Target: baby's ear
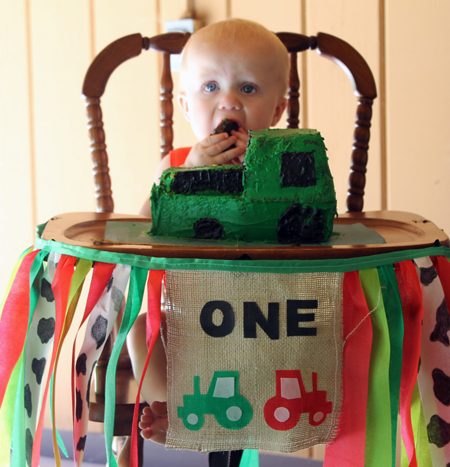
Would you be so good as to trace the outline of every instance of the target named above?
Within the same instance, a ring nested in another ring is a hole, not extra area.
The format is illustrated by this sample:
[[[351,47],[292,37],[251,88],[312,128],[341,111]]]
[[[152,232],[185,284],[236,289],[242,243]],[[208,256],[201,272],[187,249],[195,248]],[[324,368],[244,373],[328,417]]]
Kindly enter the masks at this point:
[[[282,97],[279,102],[275,109],[272,121],[271,126],[275,126],[279,121],[280,120],[283,113],[287,106],[287,99],[286,97]]]
[[[180,106],[187,121],[190,121],[189,116],[189,110],[188,103],[186,95],[182,92],[178,95],[178,101]]]

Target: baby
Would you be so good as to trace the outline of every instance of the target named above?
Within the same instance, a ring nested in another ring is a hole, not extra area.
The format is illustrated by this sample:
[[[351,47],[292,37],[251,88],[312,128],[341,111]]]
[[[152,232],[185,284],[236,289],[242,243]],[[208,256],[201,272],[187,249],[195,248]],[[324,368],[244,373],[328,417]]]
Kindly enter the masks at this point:
[[[232,19],[213,24],[201,29],[192,35],[183,50],[180,74],[180,91],[179,100],[185,116],[190,123],[198,142],[188,149],[174,163],[174,154],[169,154],[161,162],[156,175],[156,181],[164,170],[174,164],[190,167],[219,164],[242,163],[249,136],[247,131],[263,129],[276,125],[280,119],[287,104],[285,96],[288,84],[289,62],[287,50],[276,35],[257,23],[238,19]],[[140,421],[141,436],[164,444],[168,427],[167,406],[166,358],[163,340],[159,339],[155,346],[142,390],[143,398],[151,405],[145,409]],[[147,353],[145,329],[145,315],[140,315],[130,333],[127,342],[135,376],[140,378]],[[238,123],[239,129],[228,132],[212,133],[224,118]],[[150,206],[147,200],[140,213],[150,217]],[[163,318],[162,329],[165,328]]]

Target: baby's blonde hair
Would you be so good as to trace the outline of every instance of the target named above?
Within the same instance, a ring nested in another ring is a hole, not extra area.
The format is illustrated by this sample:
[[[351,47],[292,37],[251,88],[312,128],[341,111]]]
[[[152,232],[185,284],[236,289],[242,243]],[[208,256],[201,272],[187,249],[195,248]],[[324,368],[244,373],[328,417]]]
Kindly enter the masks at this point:
[[[253,21],[235,18],[213,23],[198,30],[190,37],[185,46],[182,53],[181,76],[187,68],[189,61],[189,52],[197,44],[209,41],[226,44],[226,47],[232,49],[235,44],[254,44],[260,46],[268,60],[273,61],[273,71],[279,74],[280,85],[283,96],[288,88],[289,76],[289,57],[287,49],[278,37],[272,32],[260,24]],[[183,75],[180,80],[183,82]]]

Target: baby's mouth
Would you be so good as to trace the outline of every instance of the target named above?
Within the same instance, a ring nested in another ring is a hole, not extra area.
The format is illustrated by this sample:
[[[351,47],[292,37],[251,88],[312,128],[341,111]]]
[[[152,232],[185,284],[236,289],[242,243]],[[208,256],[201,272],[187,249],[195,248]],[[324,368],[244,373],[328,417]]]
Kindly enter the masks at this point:
[[[238,131],[240,126],[240,124],[236,121],[232,119],[224,118],[219,124],[213,131],[212,134],[217,134],[225,132],[229,135],[231,136],[232,131]]]

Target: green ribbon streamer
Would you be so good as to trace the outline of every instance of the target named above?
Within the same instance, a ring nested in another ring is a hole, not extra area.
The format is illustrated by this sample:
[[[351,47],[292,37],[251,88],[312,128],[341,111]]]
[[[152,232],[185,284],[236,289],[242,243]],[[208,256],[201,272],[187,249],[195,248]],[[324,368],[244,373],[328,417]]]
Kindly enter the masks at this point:
[[[392,455],[392,465],[395,466],[396,460],[397,426],[400,394],[400,384],[401,376],[404,327],[401,300],[393,265],[381,266],[378,270],[389,332],[390,351],[389,374],[390,401],[391,417]]]
[[[391,418],[388,363],[390,359],[389,337],[387,321],[383,302],[377,269],[367,269],[359,272],[361,283],[371,315],[373,334],[373,339],[369,378],[369,390],[366,423],[366,442],[365,467],[390,466],[392,461],[392,441],[390,420]]]
[[[14,403],[17,392],[17,386],[18,388],[20,369],[20,359],[12,372],[0,411],[0,465],[5,466],[10,465],[10,452],[12,431],[15,418],[14,409]]]
[[[17,391],[15,395],[14,408],[14,421],[12,433],[11,466],[14,467],[22,467],[27,465],[26,458],[25,429],[24,416],[25,418],[24,407],[24,393],[22,389],[24,386],[24,353],[23,351],[16,365],[18,374],[17,385]],[[31,465],[31,455],[32,443],[29,449],[29,459]]]
[[[14,407],[14,422],[12,436],[12,447],[11,466],[16,467],[22,467],[26,464],[26,448],[27,444],[26,440],[27,436],[34,437],[34,433],[25,433],[24,387],[26,358],[25,357],[26,341],[20,358],[17,364],[18,368],[18,372],[17,389]],[[30,299],[27,336],[40,294],[40,281],[36,279],[42,273],[43,262],[47,255],[47,252],[42,250],[36,256],[31,267],[29,279],[30,291]],[[28,453],[31,465],[32,438],[28,445]]]
[[[148,270],[137,267],[131,268],[129,291],[125,309],[119,331],[114,345],[111,354],[106,373],[105,413],[104,423],[105,425],[105,440],[108,465],[113,467],[117,467],[117,462],[112,451],[112,442],[114,430],[115,406],[116,396],[115,391],[116,371],[119,356],[127,335],[140,311]]]
[[[109,263],[130,265],[148,269],[197,270],[215,270],[224,271],[293,273],[298,272],[345,272],[380,266],[411,259],[428,256],[445,256],[450,258],[450,248],[445,246],[396,251],[368,256],[349,258],[326,259],[316,260],[228,260],[184,258],[164,258],[122,253],[116,253],[77,246],[36,238],[36,247],[48,251],[53,251],[82,258]]]
[[[239,466],[240,467],[259,467],[259,455],[258,450],[250,449],[245,449],[242,456]]]

